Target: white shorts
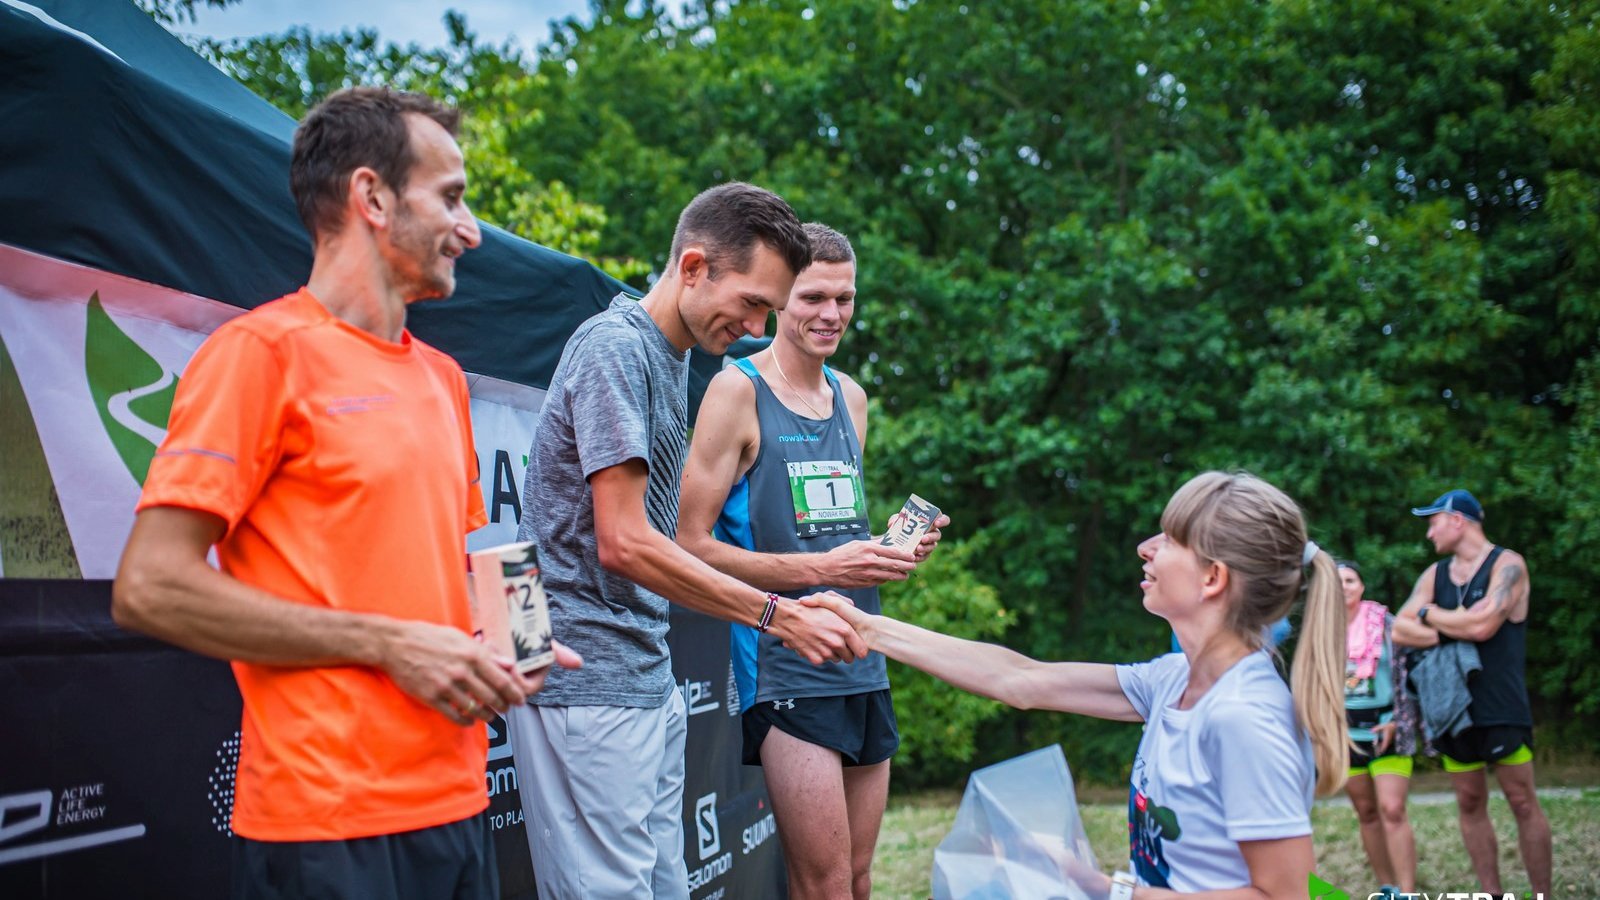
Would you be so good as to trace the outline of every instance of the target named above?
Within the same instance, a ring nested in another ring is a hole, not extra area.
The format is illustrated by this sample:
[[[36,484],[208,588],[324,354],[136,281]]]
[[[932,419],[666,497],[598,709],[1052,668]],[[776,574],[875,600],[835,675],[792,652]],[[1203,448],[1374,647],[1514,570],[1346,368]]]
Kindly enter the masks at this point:
[[[507,717],[518,776],[518,785],[539,896],[544,900],[586,900],[590,898],[658,898],[662,900],[688,900],[688,879],[683,853],[682,812],[687,721],[682,693],[673,689],[664,706],[652,709],[605,706],[542,707],[518,706]]]

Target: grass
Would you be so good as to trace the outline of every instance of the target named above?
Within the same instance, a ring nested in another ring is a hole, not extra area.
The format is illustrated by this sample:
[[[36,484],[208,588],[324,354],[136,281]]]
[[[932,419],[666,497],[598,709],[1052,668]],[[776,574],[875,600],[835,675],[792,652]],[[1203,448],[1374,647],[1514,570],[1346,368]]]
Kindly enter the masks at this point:
[[[884,898],[928,898],[934,850],[952,825],[961,796],[952,790],[892,797],[883,825],[874,864],[874,896]],[[1572,898],[1600,898],[1600,789],[1586,789],[1576,796],[1545,797],[1541,802],[1554,833],[1555,864],[1553,900]],[[1454,802],[1413,803],[1410,808],[1419,854],[1419,891],[1475,891],[1476,882],[1458,830]],[[1363,899],[1376,886],[1367,868],[1354,815],[1348,802],[1325,802],[1316,805],[1312,815],[1319,876]],[[1126,865],[1128,846],[1125,802],[1112,802],[1107,790],[1086,789],[1080,807],[1091,843],[1103,871]],[[1506,890],[1526,891],[1530,888],[1517,850],[1514,820],[1505,801],[1497,795],[1492,798],[1490,811],[1499,840],[1502,879]],[[1447,783],[1423,773],[1417,791],[1448,790]]]

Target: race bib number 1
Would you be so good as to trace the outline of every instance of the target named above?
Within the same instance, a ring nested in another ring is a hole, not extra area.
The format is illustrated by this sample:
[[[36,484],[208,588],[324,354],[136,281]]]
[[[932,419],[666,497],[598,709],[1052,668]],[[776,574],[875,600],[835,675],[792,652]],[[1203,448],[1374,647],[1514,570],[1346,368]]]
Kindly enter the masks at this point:
[[[866,503],[858,466],[844,461],[809,460],[786,463],[794,507],[796,534],[800,537],[865,531],[868,526]]]

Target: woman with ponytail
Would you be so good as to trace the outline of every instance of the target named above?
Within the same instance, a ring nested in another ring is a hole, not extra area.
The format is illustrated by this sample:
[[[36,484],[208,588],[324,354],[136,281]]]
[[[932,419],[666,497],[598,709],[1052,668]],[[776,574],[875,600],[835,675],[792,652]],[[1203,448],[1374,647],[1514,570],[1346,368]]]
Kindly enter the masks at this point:
[[[1309,541],[1301,511],[1281,490],[1249,474],[1209,472],[1193,478],[1171,498],[1161,519],[1161,532],[1141,543],[1143,606],[1171,624],[1183,651],[1132,665],[1037,661],[999,646],[956,639],[881,616],[868,616],[832,598],[810,599],[849,620],[871,648],[967,690],[1022,709],[1045,709],[1146,724],[1131,775],[1129,815],[1134,887],[1097,873],[1067,872],[1091,897],[1142,900],[1188,894],[1214,898],[1304,898],[1314,861],[1310,817],[1313,794],[1335,794],[1345,782],[1348,743],[1344,712],[1345,620],[1334,561]],[[1289,688],[1285,686],[1263,644],[1264,628],[1287,615],[1304,589],[1305,611]]]

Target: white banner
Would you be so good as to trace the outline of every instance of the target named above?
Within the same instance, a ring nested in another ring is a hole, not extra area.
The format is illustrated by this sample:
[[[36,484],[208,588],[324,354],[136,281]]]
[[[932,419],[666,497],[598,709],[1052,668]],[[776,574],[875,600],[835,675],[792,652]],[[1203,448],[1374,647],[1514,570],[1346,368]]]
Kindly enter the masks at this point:
[[[211,332],[244,309],[0,244],[0,576],[112,578],[128,535],[143,478],[162,437],[176,386],[191,355]],[[472,417],[485,503],[492,523],[468,537],[468,550],[514,540],[520,509],[522,477],[541,390],[468,373]]]

